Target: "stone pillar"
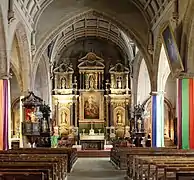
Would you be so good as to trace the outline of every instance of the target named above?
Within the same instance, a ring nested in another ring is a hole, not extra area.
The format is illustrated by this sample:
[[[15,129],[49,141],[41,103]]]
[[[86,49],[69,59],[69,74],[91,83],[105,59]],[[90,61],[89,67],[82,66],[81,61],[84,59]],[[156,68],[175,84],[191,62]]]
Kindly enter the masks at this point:
[[[129,94],[129,90],[128,83],[129,83],[128,74],[126,74],[126,94]]]
[[[110,103],[109,96],[107,96],[106,101],[106,117],[107,127],[111,126],[110,125],[109,113],[110,111],[109,106],[110,108],[109,103]]]
[[[10,90],[10,77],[6,75],[0,78],[0,130],[1,128],[0,135],[0,150],[7,150],[7,149],[11,148],[11,107]]]
[[[152,92],[152,147],[164,147],[164,92]]]
[[[59,76],[55,74],[54,77],[55,75],[54,80],[54,87],[55,85],[54,89],[58,89],[58,77],[56,76]]]
[[[72,78],[72,74],[70,74],[70,80],[69,81],[70,85],[69,83],[69,88],[72,89],[73,88],[72,83],[73,85]]]
[[[73,110],[73,102],[70,106],[70,114],[71,112],[70,119],[71,117],[70,122],[70,126],[73,126],[73,113],[74,115]]]
[[[8,15],[8,20],[9,22],[14,19],[14,9],[13,8],[14,4],[14,0],[9,0],[9,4]]]
[[[78,101],[76,96],[75,98],[75,127],[78,127],[78,117],[77,119],[78,115]]]

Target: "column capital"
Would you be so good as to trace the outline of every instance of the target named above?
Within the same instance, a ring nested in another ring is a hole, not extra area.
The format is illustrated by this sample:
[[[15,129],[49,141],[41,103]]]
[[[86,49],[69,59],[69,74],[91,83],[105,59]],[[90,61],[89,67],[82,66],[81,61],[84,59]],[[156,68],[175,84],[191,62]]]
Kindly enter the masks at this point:
[[[150,94],[151,96],[156,95],[163,95],[167,92],[161,91],[154,91],[150,92]]]
[[[182,79],[187,79],[194,78],[194,73],[190,72],[185,73],[187,72],[182,72],[175,78]]]
[[[0,74],[0,79],[7,80],[8,80],[12,78],[12,74]]]

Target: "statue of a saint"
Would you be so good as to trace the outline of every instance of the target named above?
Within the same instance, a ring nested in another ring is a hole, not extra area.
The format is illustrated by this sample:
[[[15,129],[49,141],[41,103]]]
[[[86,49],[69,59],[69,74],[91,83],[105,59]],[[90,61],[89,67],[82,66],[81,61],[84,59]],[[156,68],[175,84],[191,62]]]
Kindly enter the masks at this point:
[[[138,132],[141,132],[141,126],[142,122],[140,118],[137,120],[137,124]]]
[[[117,124],[121,124],[122,122],[122,116],[121,111],[118,111],[116,117],[117,115]]]
[[[67,113],[64,111],[62,111],[61,116],[61,124],[65,124],[63,123],[67,124]]]
[[[90,88],[94,88],[94,79],[93,74],[91,77],[90,75],[89,82]]]
[[[51,136],[51,147],[53,148],[57,148],[58,146],[58,141],[59,135],[58,128],[56,125],[54,128],[53,136]]]
[[[118,89],[122,89],[122,85],[121,78],[118,78],[117,81],[117,87]]]
[[[47,132],[48,131],[48,127],[47,120],[44,118],[42,122],[42,132]]]
[[[62,78],[61,83],[61,89],[66,89],[66,79],[64,78]]]

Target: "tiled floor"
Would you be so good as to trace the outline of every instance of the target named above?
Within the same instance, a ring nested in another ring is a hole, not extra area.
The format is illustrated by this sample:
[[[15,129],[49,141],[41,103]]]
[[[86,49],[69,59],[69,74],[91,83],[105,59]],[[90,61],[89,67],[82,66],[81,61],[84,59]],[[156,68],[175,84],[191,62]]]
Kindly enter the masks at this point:
[[[79,158],[76,163],[72,171],[68,176],[67,180],[124,180],[125,172],[125,171],[116,170],[115,168],[110,162],[109,158]]]

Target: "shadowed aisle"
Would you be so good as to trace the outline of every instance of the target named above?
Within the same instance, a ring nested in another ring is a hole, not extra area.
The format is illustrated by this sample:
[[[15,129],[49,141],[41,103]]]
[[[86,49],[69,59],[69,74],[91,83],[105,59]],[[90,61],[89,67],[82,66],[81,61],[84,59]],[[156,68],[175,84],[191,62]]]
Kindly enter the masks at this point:
[[[67,180],[98,180],[96,179],[101,180],[99,179],[106,180],[124,180],[125,172],[126,171],[117,170],[110,162],[109,158],[79,158],[76,163],[72,171],[68,176]]]

